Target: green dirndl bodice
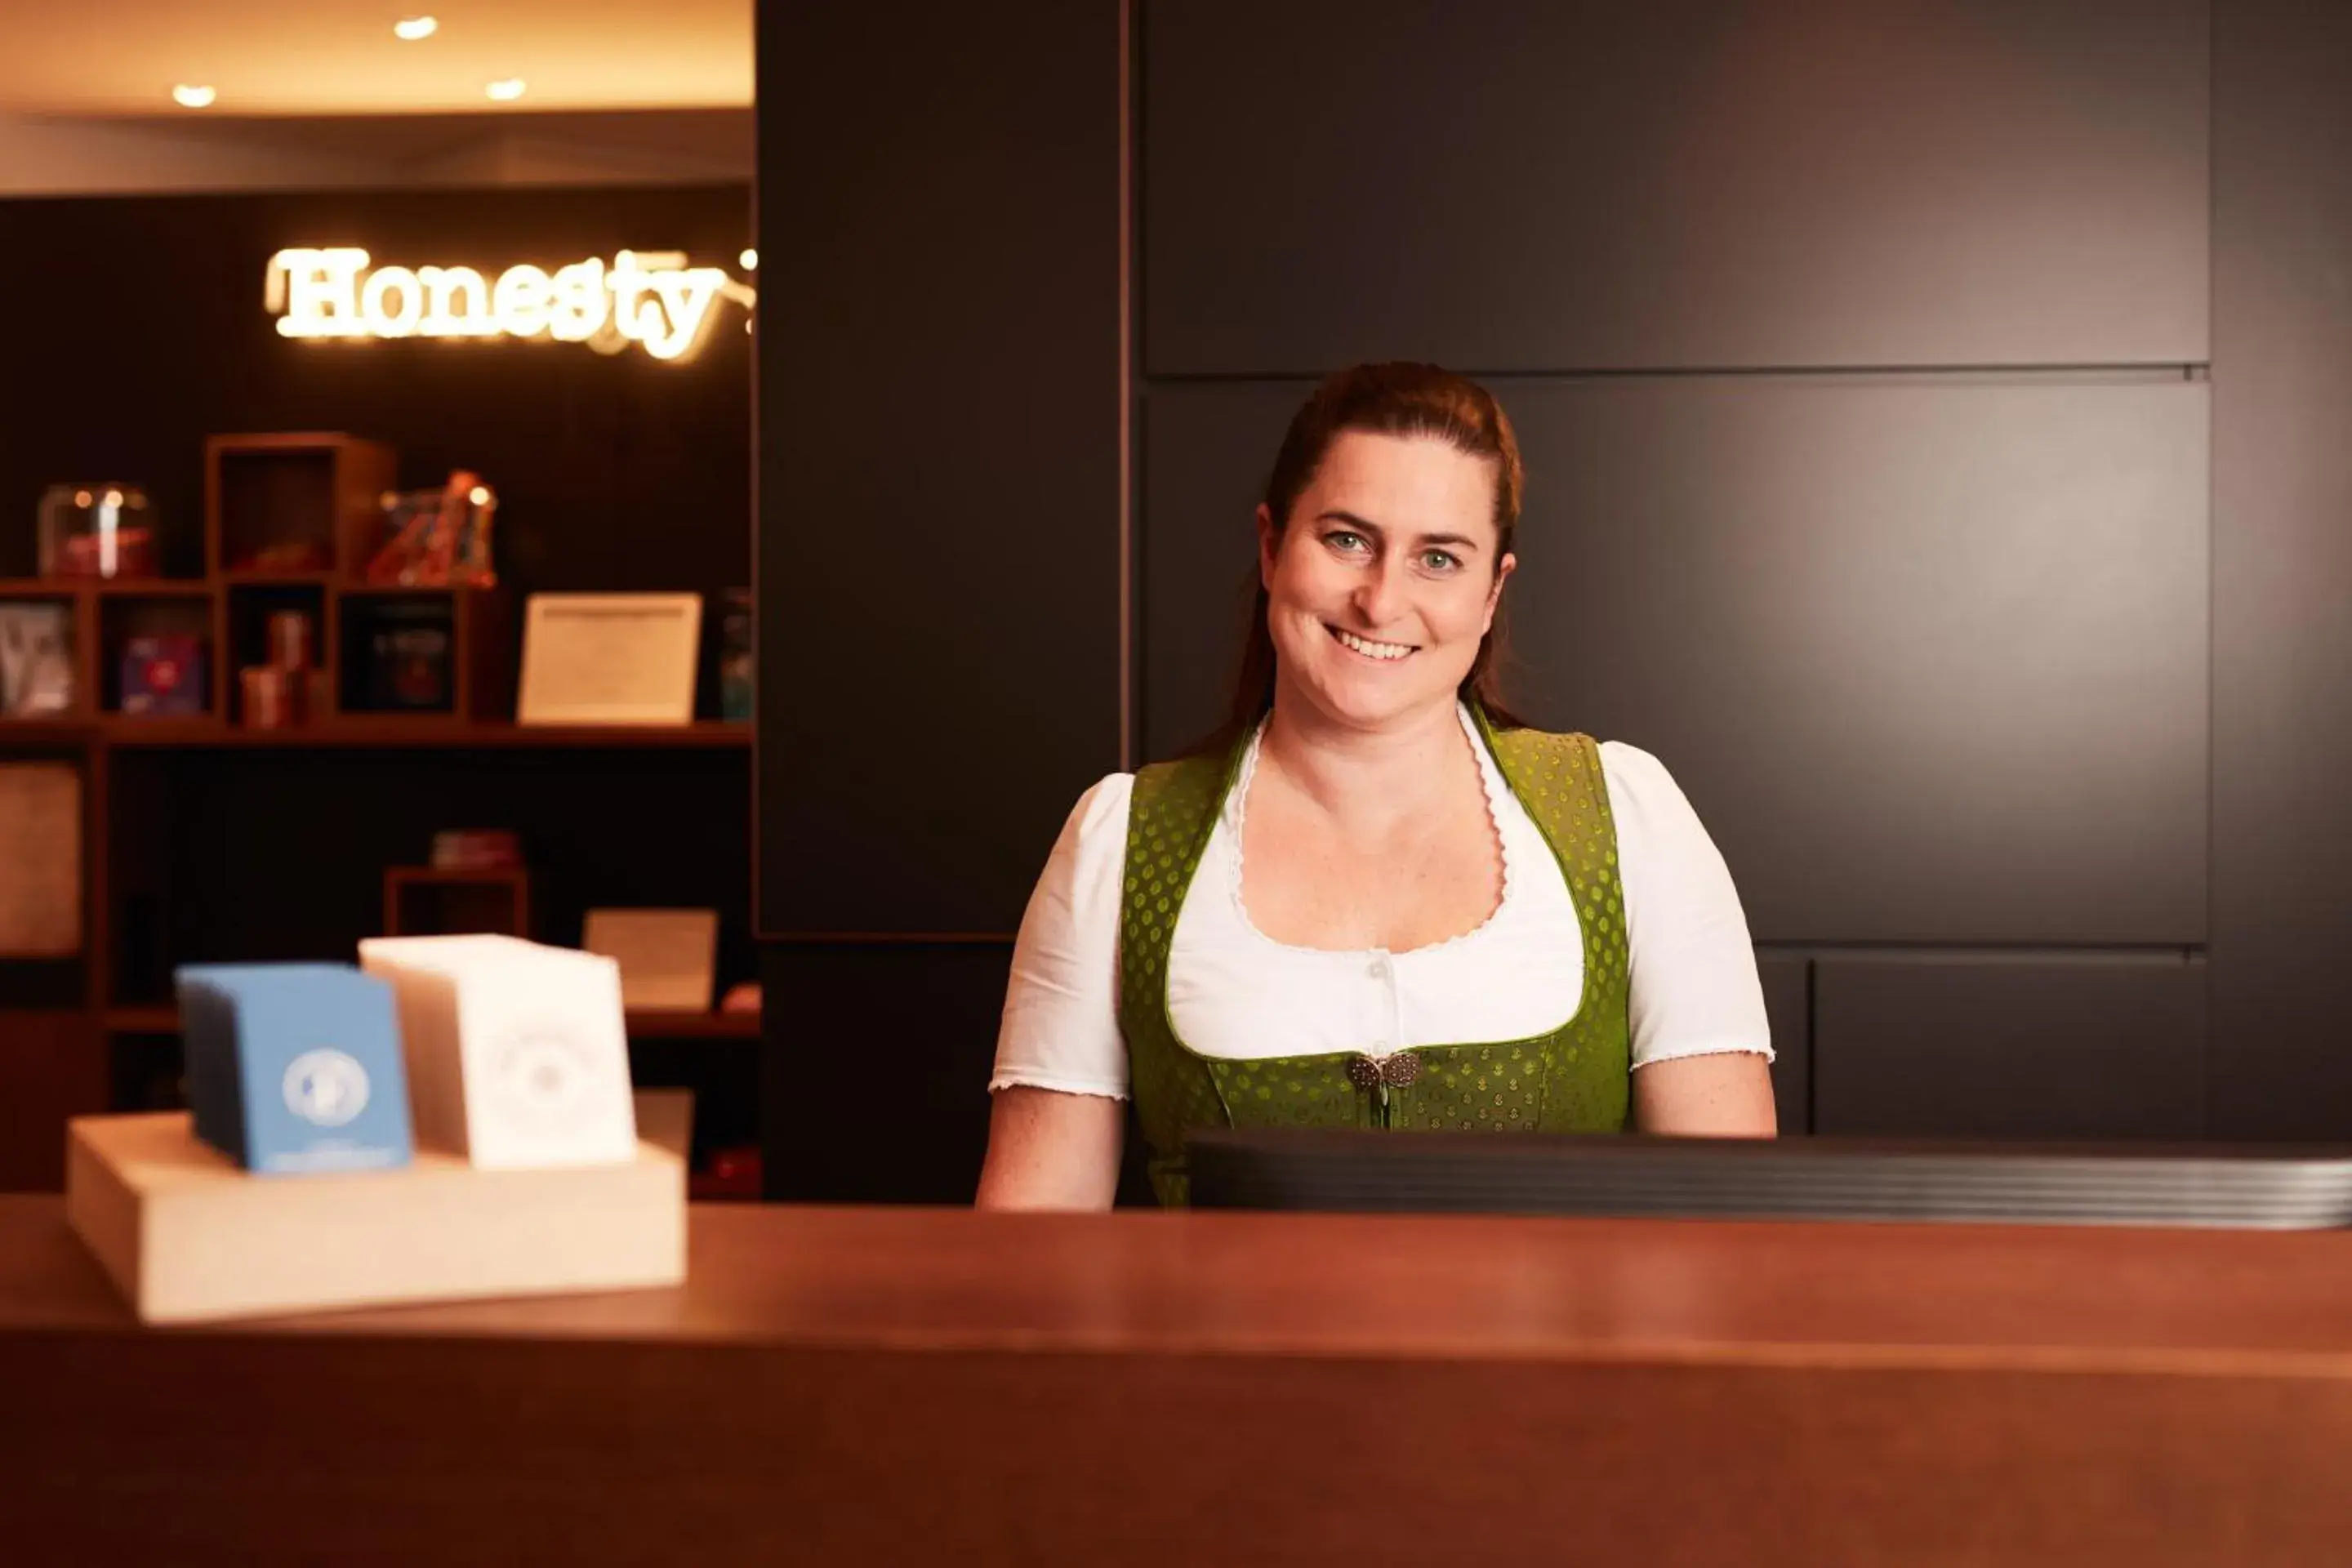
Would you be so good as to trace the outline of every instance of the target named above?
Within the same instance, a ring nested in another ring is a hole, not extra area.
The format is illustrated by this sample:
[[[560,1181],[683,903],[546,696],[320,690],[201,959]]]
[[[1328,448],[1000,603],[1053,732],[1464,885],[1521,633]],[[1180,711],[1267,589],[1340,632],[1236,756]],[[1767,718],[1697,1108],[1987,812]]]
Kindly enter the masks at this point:
[[[1475,706],[1472,716],[1504,779],[1547,840],[1565,877],[1581,928],[1585,983],[1576,1016],[1552,1033],[1519,1040],[1413,1047],[1377,1058],[1351,1051],[1253,1059],[1216,1059],[1193,1053],[1177,1037],[1167,1005],[1168,967],[1178,916],[1234,778],[1247,737],[1227,757],[1197,756],[1140,769],[1132,794],[1122,885],[1119,1017],[1153,1187],[1165,1205],[1187,1201],[1186,1134],[1198,1128],[1318,1127],[1519,1131],[1620,1131],[1626,1126],[1630,1101],[1629,958],[1614,831],[1597,744],[1589,735],[1495,729]]]

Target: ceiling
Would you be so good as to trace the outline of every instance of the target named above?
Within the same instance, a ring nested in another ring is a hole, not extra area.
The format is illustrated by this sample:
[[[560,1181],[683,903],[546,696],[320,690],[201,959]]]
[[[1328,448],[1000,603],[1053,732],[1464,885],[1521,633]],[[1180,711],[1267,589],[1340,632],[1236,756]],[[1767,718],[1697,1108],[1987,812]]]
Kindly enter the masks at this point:
[[[753,100],[752,0],[1,0],[6,47],[0,49],[0,113],[85,117],[363,115],[744,107]],[[393,23],[418,12],[437,16],[440,30],[421,43],[396,39]],[[202,111],[176,108],[171,89],[180,83],[214,87],[217,101]],[[528,90],[509,106],[488,100],[487,82],[520,77]]]

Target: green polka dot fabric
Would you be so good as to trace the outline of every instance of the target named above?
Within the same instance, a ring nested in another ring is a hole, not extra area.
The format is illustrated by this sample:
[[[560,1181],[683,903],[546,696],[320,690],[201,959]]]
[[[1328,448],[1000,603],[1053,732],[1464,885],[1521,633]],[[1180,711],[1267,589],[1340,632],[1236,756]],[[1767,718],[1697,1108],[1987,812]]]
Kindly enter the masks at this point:
[[[1354,1052],[1234,1060],[1201,1057],[1178,1039],[1167,1006],[1167,973],[1176,921],[1239,765],[1242,751],[1150,765],[1138,772],[1132,797],[1122,884],[1120,1021],[1154,1188],[1163,1205],[1181,1206],[1188,1195],[1184,1138],[1196,1128],[1345,1127],[1401,1131],[1615,1131],[1626,1127],[1630,1101],[1629,958],[1615,837],[1596,742],[1587,735],[1496,730],[1475,706],[1472,714],[1507,783],[1549,844],[1568,883],[1581,925],[1585,983],[1578,1014],[1555,1033],[1522,1040],[1419,1047],[1375,1061]]]

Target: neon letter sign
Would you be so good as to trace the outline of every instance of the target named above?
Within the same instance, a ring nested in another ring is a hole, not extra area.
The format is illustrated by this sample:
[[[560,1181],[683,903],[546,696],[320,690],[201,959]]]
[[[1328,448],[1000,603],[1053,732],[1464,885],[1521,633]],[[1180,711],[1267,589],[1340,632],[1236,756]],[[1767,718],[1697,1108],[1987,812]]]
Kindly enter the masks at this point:
[[[432,339],[548,338],[616,353],[634,342],[656,358],[670,363],[691,356],[712,326],[714,303],[723,296],[752,308],[757,292],[719,268],[688,267],[683,253],[618,252],[610,265],[593,257],[553,270],[526,264],[507,268],[493,281],[470,267],[372,267],[366,250],[348,247],[281,249],[269,261],[265,299],[281,336],[299,339]]]

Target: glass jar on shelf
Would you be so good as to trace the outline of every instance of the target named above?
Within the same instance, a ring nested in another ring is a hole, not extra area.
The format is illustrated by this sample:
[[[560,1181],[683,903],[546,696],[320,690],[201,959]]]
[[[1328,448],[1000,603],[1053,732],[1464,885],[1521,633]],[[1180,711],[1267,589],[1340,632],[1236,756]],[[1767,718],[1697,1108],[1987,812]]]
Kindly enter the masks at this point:
[[[44,492],[39,502],[37,541],[39,575],[47,578],[90,579],[148,579],[162,574],[157,511],[142,487],[132,482],[107,482],[54,484]]]

